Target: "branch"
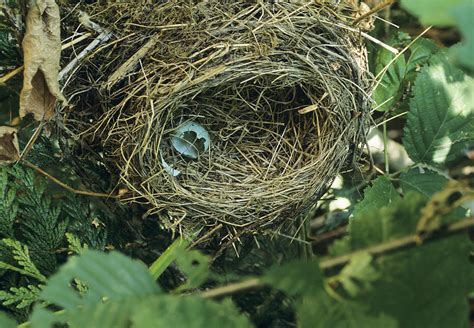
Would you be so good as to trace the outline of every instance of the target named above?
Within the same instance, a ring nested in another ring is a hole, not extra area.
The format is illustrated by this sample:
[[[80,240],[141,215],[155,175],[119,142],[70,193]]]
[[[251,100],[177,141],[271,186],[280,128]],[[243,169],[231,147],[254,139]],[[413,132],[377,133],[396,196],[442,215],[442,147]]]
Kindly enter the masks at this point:
[[[337,257],[324,260],[320,262],[320,267],[323,271],[340,267],[348,263],[354,255],[363,252],[367,252],[375,257],[403,250],[408,248],[421,247],[430,242],[467,231],[474,227],[474,216],[462,220],[448,226],[443,230],[442,234],[436,234],[429,236],[420,244],[421,240],[420,236],[416,234],[411,235],[367,248],[358,250],[352,253]],[[257,278],[253,278],[241,282],[235,283],[201,292],[198,295],[204,298],[213,298],[225,296],[239,292],[243,292],[252,289],[259,289],[267,286],[264,282]]]
[[[362,249],[356,251],[345,255],[321,261],[320,266],[322,270],[327,270],[336,268],[347,264],[355,254],[362,252],[366,252],[375,257],[402,250],[407,248],[420,247],[427,243],[469,230],[469,229],[474,228],[474,216],[473,216],[449,225],[445,229],[440,231],[442,234],[434,234],[428,237],[424,240],[422,240],[419,234],[410,235],[402,238],[389,241],[388,242]]]
[[[75,189],[69,186],[53,176],[43,170],[35,165],[25,160],[21,160],[21,163],[30,168],[34,170],[41,175],[52,181],[52,182],[69,191],[75,194],[94,197],[116,199],[120,197],[121,196],[116,195],[100,193],[86,191]]]

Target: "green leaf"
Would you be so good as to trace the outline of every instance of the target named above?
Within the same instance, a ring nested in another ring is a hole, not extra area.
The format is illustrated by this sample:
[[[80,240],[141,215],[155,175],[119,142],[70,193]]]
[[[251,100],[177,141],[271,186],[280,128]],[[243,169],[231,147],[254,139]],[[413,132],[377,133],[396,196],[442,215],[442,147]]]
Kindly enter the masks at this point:
[[[410,110],[407,120],[407,125],[404,130],[403,142],[411,159],[416,162],[425,163],[435,166],[442,167],[454,161],[465,153],[468,145],[474,141],[474,79],[466,75],[461,71],[450,64],[448,59],[443,53],[432,57],[429,66],[424,67],[416,79],[413,91],[413,97],[410,102]]]
[[[404,54],[398,55],[398,57],[394,62],[395,55],[386,49],[380,49],[377,53],[375,67],[375,73],[379,74],[389,65],[382,77],[380,83],[374,91],[374,95],[375,105],[379,111],[387,111],[393,108],[394,105],[400,101],[406,90],[408,84],[413,81],[421,65],[425,64],[429,59],[438,49],[436,45],[430,40],[421,38],[412,44],[408,51]],[[396,39],[392,40],[389,44],[394,45],[399,44],[404,47],[411,39],[400,32]]]
[[[354,297],[359,294],[361,290],[365,290],[371,288],[371,282],[376,280],[380,275],[374,268],[372,265],[372,256],[366,252],[362,252],[353,256],[350,261],[340,272],[337,277],[337,281],[341,283],[350,296]]]
[[[145,265],[141,262],[129,258],[117,252],[112,252],[107,254],[96,251],[90,250],[84,252],[81,256],[71,257],[65,265],[56,274],[51,277],[40,295],[41,299],[49,303],[58,305],[64,308],[73,310],[82,305],[100,303],[103,299],[114,300],[126,298],[130,296],[144,296],[160,292],[160,290],[151,277]],[[88,287],[87,293],[81,295],[72,288],[70,282],[74,279],[78,279]]]
[[[183,291],[183,290],[196,288],[198,287],[207,280],[210,274],[210,258],[196,250],[186,251],[188,250],[181,250],[178,254],[176,261],[178,266],[185,274],[187,278],[186,283],[178,288],[177,291]]]
[[[452,13],[457,23],[459,29],[463,37],[462,43],[456,46],[451,49],[454,51],[457,61],[460,65],[462,67],[470,71],[471,73],[474,72],[474,62],[473,58],[474,50],[474,25],[473,21],[474,13],[474,2],[466,3],[462,5],[457,6],[453,8]]]
[[[467,295],[474,287],[474,267],[469,261],[469,254],[472,249],[472,245],[467,234],[448,238],[434,242],[390,256],[386,256],[379,260],[381,279],[375,283],[369,293],[360,296],[360,300],[364,302],[370,301],[373,314],[382,311],[397,319],[401,327],[468,327],[468,310]],[[418,217],[413,217],[409,220],[416,220]]]
[[[244,327],[253,327],[248,318],[240,314],[234,305],[228,300],[218,303],[207,300],[197,297],[188,297],[182,298],[174,296],[164,296],[154,299],[145,306],[138,308],[132,316],[132,327],[140,328],[173,327],[206,328],[235,327],[237,328]]]
[[[0,301],[1,299],[4,306],[14,305],[15,303],[17,309],[21,309],[29,306],[37,300],[40,293],[39,286],[29,285],[27,287],[23,287],[17,288],[13,287],[8,291],[10,292],[0,291]]]
[[[377,316],[383,313],[397,320],[400,327],[467,327],[468,311],[467,296],[474,288],[474,267],[469,261],[469,255],[473,245],[466,234],[437,240],[390,255],[380,256],[372,263],[379,276],[374,281],[373,276],[369,275],[367,281],[372,286],[358,293],[353,300],[368,307],[367,313],[373,316]],[[427,197],[410,191],[404,197],[383,208],[379,209],[353,220],[349,235],[343,241],[345,247],[339,247],[346,253],[355,251],[382,243],[392,241],[414,233],[420,217],[420,211],[426,203]],[[361,274],[358,279],[365,279]]]
[[[230,301],[225,301],[220,304],[197,297],[188,297],[169,295],[163,295],[143,263],[131,259],[117,252],[107,254],[86,249],[81,255],[71,258],[47,283],[40,295],[41,299],[49,304],[61,307],[63,311],[53,312],[39,305],[35,307],[31,320],[32,327],[51,327],[58,323],[66,323],[71,327],[129,328],[132,322],[132,327],[234,327],[251,327],[248,319],[240,314]],[[81,293],[74,288],[74,283],[77,279],[88,288]]]
[[[426,199],[430,198],[433,194],[442,190],[445,185],[448,181],[447,178],[433,171],[429,170],[422,172],[418,168],[414,168],[406,172],[401,174],[400,178],[400,182],[403,192],[407,193],[411,191],[414,191],[426,196]]]
[[[294,305],[296,312],[299,327],[355,327],[396,327],[395,321],[384,315],[379,315],[373,316],[366,313],[367,309],[357,303],[334,298],[327,293],[324,284],[324,280],[317,261],[306,262],[301,260],[290,262],[282,266],[276,266],[269,270],[262,280],[273,287],[282,291],[288,295],[296,298]]]
[[[9,318],[6,314],[2,313],[0,313],[0,327],[5,328],[15,328],[17,327],[17,323],[12,319]]]
[[[469,4],[471,0],[402,0],[401,5],[412,14],[419,17],[423,24],[430,25],[451,26],[455,24],[456,20],[451,9],[457,5],[465,4]]]
[[[302,328],[325,328],[329,327],[346,328],[395,328],[399,327],[396,320],[383,313],[374,315],[367,312],[367,308],[359,303],[344,300],[338,301],[325,294],[318,297],[308,298],[304,299],[297,312],[298,326]]]
[[[372,186],[367,187],[364,191],[364,198],[355,206],[352,219],[349,222],[348,231],[353,232],[357,234],[359,232],[369,239],[365,245],[383,240],[383,235],[381,234],[385,229],[387,222],[374,214],[383,207],[401,199],[393,185],[387,177],[382,176],[372,181]],[[330,254],[335,256],[349,252],[351,242],[348,236],[333,243],[330,248]],[[366,227],[365,221],[371,221],[372,223]]]
[[[312,295],[323,291],[323,279],[319,264],[317,261],[308,261],[299,260],[297,261],[293,261],[281,266],[276,266],[272,268],[262,277],[262,281],[282,291],[291,296],[298,295]]]
[[[376,179],[372,181],[372,185],[368,187],[364,190],[364,196],[363,200],[357,203],[353,212],[353,216],[357,221],[357,218],[363,215],[367,212],[372,212],[384,206],[388,205],[394,201],[400,198],[396,190],[393,185],[388,178],[384,176],[381,176]]]
[[[382,77],[380,83],[374,91],[374,95],[375,105],[379,111],[387,111],[391,109],[395,103],[399,100],[401,96],[400,92],[403,84],[406,71],[406,61],[403,55],[399,56],[394,62],[390,64],[394,56],[391,52],[385,49],[381,49],[377,52],[376,63],[376,72],[377,74],[383,70],[388,65],[390,65]]]
[[[16,189],[9,184],[8,175],[5,168],[0,168],[0,235],[4,237],[13,237],[14,233],[13,229],[13,225],[17,217],[18,209],[18,204],[16,200]]]

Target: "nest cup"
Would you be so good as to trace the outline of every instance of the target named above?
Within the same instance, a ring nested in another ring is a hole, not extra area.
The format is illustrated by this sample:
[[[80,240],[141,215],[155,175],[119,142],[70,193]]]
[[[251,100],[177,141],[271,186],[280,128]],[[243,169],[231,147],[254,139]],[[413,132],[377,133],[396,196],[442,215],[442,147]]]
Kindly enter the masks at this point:
[[[127,200],[146,203],[150,214],[158,214],[166,226],[187,235],[204,227],[211,229],[216,226],[233,235],[242,232],[269,231],[293,220],[325,193],[335,177],[344,166],[353,162],[354,150],[364,139],[367,116],[367,88],[366,55],[359,34],[348,25],[353,18],[349,9],[306,1],[204,1],[171,1],[152,5],[115,3],[103,11],[103,6],[87,7],[93,20],[112,31],[115,42],[101,50],[79,71],[78,76],[88,77],[80,83],[92,85],[100,95],[100,107],[94,106],[93,114],[84,113],[86,109],[75,109],[85,115],[94,116],[94,124],[80,133],[100,141],[105,150],[109,165],[119,171],[121,179],[130,191]]]

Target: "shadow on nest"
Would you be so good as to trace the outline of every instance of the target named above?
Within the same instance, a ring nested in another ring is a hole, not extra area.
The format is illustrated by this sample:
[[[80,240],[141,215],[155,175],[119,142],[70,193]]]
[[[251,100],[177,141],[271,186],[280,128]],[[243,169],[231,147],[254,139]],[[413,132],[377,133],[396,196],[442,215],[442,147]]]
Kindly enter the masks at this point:
[[[98,50],[78,71],[75,79],[67,88],[70,100],[77,107],[67,118],[72,120],[69,127],[90,140],[98,140],[105,149],[107,165],[120,173],[121,180],[130,191],[127,200],[147,204],[150,214],[158,214],[166,226],[187,235],[203,228],[221,228],[226,234],[235,235],[241,232],[268,232],[292,221],[326,192],[332,181],[345,164],[353,161],[354,149],[364,141],[368,116],[368,81],[365,49],[359,33],[349,25],[352,13],[329,5],[303,1],[189,1],[181,0],[157,4],[119,3],[86,7],[92,20],[112,32],[113,38]],[[77,125],[77,113],[81,113],[81,121],[94,120],[90,125]],[[80,90],[96,95],[95,101],[87,100]]]

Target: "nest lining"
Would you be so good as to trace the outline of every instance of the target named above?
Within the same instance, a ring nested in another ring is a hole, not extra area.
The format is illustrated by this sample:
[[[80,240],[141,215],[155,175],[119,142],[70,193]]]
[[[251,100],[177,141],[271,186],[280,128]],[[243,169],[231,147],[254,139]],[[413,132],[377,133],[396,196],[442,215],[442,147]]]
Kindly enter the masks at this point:
[[[231,233],[238,231],[269,231],[282,222],[290,222],[323,194],[339,171],[353,156],[351,149],[363,140],[367,116],[367,84],[365,52],[358,34],[345,28],[346,12],[328,5],[309,2],[232,1],[202,2],[181,0],[150,5],[115,3],[105,10],[89,6],[92,18],[113,31],[116,40],[99,52],[78,73],[78,81],[84,78],[100,96],[100,106],[91,111],[89,102],[82,104],[85,112],[95,123],[78,131],[83,136],[99,140],[106,150],[110,165],[116,168],[131,192],[127,200],[147,203],[150,214],[159,214],[167,227],[179,229],[184,234],[221,224]],[[174,132],[186,122],[197,122],[209,132],[211,143],[209,149],[194,160],[181,156],[172,146],[170,140]],[[112,84],[109,79],[130,57],[138,53],[152,37],[157,41],[128,73]],[[164,162],[181,172],[178,176],[171,175]],[[87,88],[82,82],[73,89]],[[80,99],[75,106],[81,107]]]

